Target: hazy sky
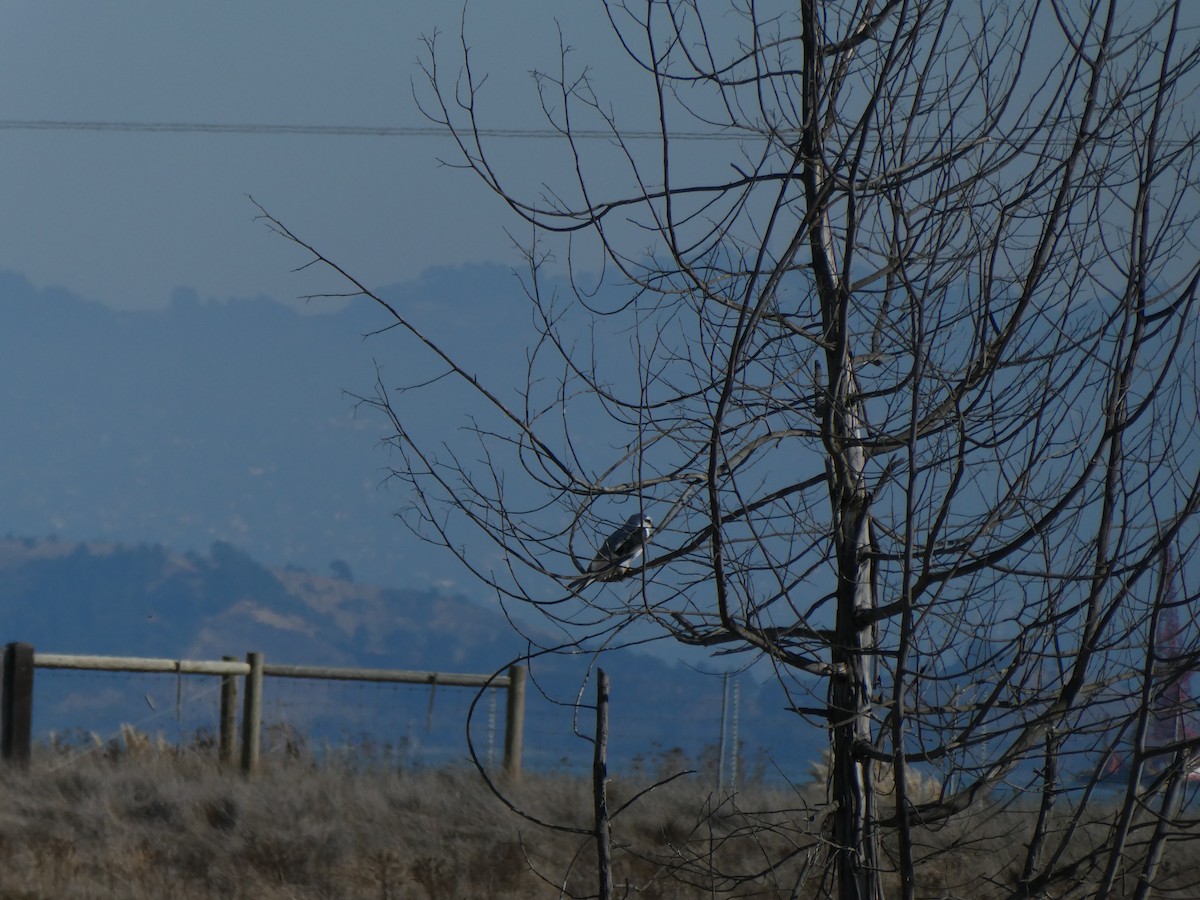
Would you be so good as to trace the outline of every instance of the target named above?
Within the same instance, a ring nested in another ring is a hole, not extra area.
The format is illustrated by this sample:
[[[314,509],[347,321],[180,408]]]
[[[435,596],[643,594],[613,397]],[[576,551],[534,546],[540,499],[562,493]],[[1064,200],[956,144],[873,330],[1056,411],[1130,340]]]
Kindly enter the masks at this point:
[[[180,123],[398,127],[428,125],[413,100],[414,79],[420,90],[422,38],[440,29],[448,50],[457,49],[461,5],[399,0],[362,0],[341,4],[303,0],[245,0],[188,4],[152,0],[0,0],[0,268],[17,270],[40,286],[57,285],[122,308],[162,306],[175,286],[195,287],[203,298],[266,295],[285,300],[314,289],[312,279],[289,271],[302,259],[255,220],[248,194],[373,285],[411,278],[430,265],[517,260],[504,229],[513,219],[472,177],[436,164],[454,153],[446,137],[289,135],[41,129],[14,126],[26,122]],[[612,59],[611,38],[596,3],[472,0],[466,21],[475,61],[488,74],[487,109],[497,127],[542,126],[528,69],[555,65],[558,17],[581,58]],[[504,142],[512,160],[535,163],[545,141],[523,139]]]

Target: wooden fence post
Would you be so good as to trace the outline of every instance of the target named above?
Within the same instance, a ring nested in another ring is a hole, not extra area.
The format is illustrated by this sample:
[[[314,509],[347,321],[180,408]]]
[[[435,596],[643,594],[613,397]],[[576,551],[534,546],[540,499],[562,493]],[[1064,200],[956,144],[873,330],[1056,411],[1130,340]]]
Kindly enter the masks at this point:
[[[509,669],[509,682],[506,706],[506,724],[504,758],[504,771],[508,778],[515,780],[520,778],[522,765],[523,739],[523,729],[525,713],[525,685],[527,670],[524,666],[512,665]]]
[[[598,900],[611,900],[613,893],[613,877],[611,851],[611,827],[607,803],[607,747],[609,728],[609,677],[603,669],[597,669],[596,731],[594,744],[593,781],[595,828],[594,834],[596,842],[598,871]]]
[[[3,660],[2,711],[0,725],[2,736],[0,740],[0,754],[7,762],[24,767],[30,763],[31,747],[34,663],[34,648],[31,644],[13,642],[7,645]]]
[[[242,771],[247,776],[252,776],[258,773],[260,762],[263,672],[263,654],[259,652],[247,653],[246,661],[251,669],[245,678],[245,690],[242,729]]]
[[[218,757],[220,765],[229,766],[233,765],[237,734],[237,676],[224,673],[221,677]],[[231,656],[222,656],[223,661],[230,662],[237,661]]]

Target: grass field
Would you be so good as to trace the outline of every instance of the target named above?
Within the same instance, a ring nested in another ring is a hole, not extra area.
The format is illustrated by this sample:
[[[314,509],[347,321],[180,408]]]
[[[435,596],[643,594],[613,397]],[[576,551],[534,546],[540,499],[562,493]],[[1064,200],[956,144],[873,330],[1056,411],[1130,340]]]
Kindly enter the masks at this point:
[[[472,768],[404,771],[331,757],[318,764],[302,753],[271,752],[261,775],[251,780],[217,768],[211,753],[134,744],[93,749],[39,747],[29,771],[0,771],[5,800],[0,810],[0,900],[44,898],[124,898],[128,900],[212,898],[438,898],[528,898],[594,895],[596,882],[590,783],[574,776],[528,774],[505,793],[529,817],[523,818],[497,799]],[[661,771],[614,778],[610,787],[617,896],[653,898],[822,897],[828,892],[823,880],[822,787],[747,786],[722,801],[713,796],[710,779],[683,777],[638,796],[679,760],[661,760]],[[1009,803],[952,825],[918,832],[920,897],[1015,897],[1032,814]],[[1098,875],[1110,817],[1098,813],[1078,833],[1063,860],[1064,874],[1046,896],[1085,896]],[[1197,896],[1196,855],[1191,847],[1179,843],[1171,847],[1160,887],[1181,897]],[[1130,850],[1129,876],[1119,882],[1123,897],[1136,888],[1137,846]]]

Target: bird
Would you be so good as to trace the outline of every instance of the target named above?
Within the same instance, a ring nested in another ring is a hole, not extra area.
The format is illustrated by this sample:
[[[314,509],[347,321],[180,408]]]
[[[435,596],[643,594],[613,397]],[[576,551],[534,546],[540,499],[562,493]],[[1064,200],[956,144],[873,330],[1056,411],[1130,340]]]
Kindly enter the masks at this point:
[[[642,555],[654,525],[649,517],[637,512],[606,539],[589,565],[584,575],[571,581],[568,588],[576,592],[598,580],[603,581],[616,580],[624,576]]]

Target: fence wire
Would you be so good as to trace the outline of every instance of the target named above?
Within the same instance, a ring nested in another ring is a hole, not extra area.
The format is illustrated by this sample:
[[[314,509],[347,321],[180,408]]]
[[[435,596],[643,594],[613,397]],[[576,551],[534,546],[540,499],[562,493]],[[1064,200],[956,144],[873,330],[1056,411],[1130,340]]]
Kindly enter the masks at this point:
[[[265,759],[276,753],[347,765],[403,769],[468,765],[473,754],[489,771],[498,772],[504,763],[508,692],[506,688],[293,678],[274,675],[263,678],[261,741]],[[151,673],[39,668],[35,675],[33,742],[66,753],[122,752],[130,743],[216,754],[220,729],[221,676],[209,674]],[[713,697],[661,710],[652,723],[628,713],[618,700],[612,711],[610,766],[616,771],[662,774],[689,768],[721,790],[737,790],[739,780],[805,777],[812,757],[788,747],[786,772],[762,741],[745,748],[741,736],[750,730],[737,714],[735,681],[712,680]],[[587,692],[576,685],[552,698],[543,684],[526,692],[521,766],[532,771],[585,775],[592,767],[594,715]],[[240,724],[245,680],[238,676],[236,714]],[[696,719],[705,708],[711,711],[710,722]],[[763,710],[757,710],[753,724],[762,728]]]
[[[479,689],[433,685],[390,684],[273,677],[264,681],[262,729],[264,752],[338,760],[347,763],[414,767],[464,764],[470,761],[465,733],[468,708]],[[221,678],[210,675],[138,673],[53,669],[37,671],[34,710],[34,740],[61,751],[117,750],[132,739],[182,749],[215,750],[219,727]],[[505,690],[486,688],[471,725],[476,752],[488,767],[498,766],[503,758]]]

